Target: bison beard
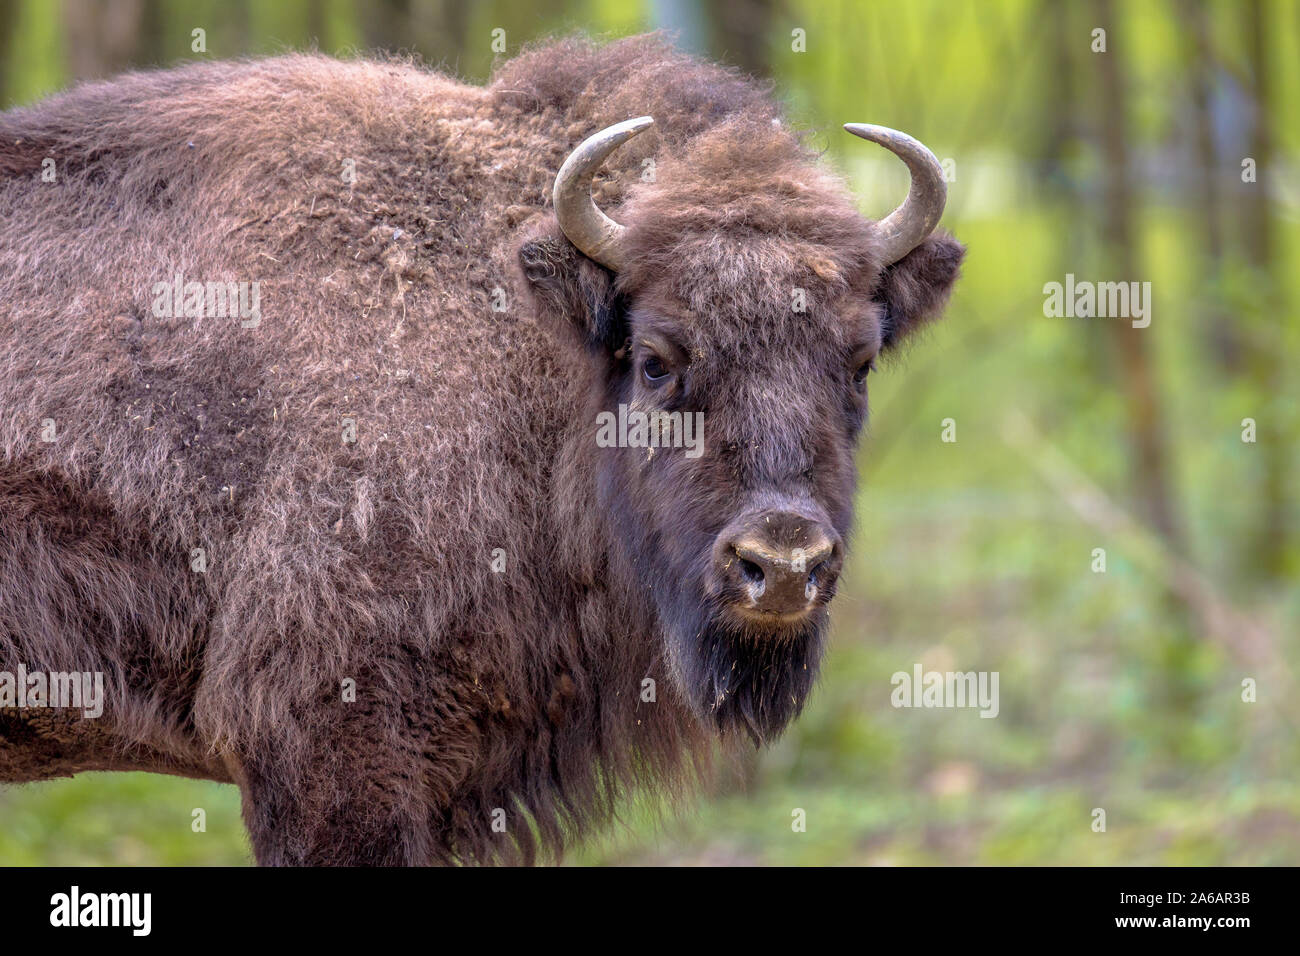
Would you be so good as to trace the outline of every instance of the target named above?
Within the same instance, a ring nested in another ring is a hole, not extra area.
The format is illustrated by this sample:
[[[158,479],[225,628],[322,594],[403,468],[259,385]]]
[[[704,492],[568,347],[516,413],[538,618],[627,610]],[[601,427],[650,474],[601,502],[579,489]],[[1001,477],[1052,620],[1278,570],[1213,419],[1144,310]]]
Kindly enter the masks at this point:
[[[735,729],[746,731],[756,746],[771,741],[800,713],[815,680],[823,649],[826,612],[819,609],[811,618],[773,633],[770,629],[759,631],[723,619],[720,612],[681,606],[665,616],[679,654],[683,683],[695,693],[694,704],[701,712],[710,714],[720,732]]]
[[[0,670],[103,672],[104,714],[96,721],[57,711],[0,709],[0,781],[36,780],[94,770],[151,770],[237,784],[254,853],[261,864],[408,864],[535,860],[601,825],[629,793],[679,794],[707,768],[718,740],[770,742],[802,709],[818,670],[841,543],[852,524],[855,446],[867,414],[866,370],[939,312],[958,274],[962,245],[932,229],[941,205],[916,145],[872,126],[850,130],[906,155],[924,210],[905,204],[877,225],[785,120],[768,88],[730,70],[694,60],[654,36],[601,45],[574,38],[523,52],[481,89],[399,61],[338,61],[315,55],[187,66],[86,85],[0,118]],[[622,404],[706,414],[703,456],[596,446],[594,416]],[[153,313],[150,289],[178,274],[201,282],[258,282],[261,323]],[[746,523],[766,509],[815,523],[827,580],[805,592],[786,553],[766,554]],[[602,162],[591,194],[580,177],[552,203],[558,171],[588,137],[642,115],[654,118]],[[763,564],[770,591],[719,576],[718,549]],[[670,372],[647,371],[654,347]]]
[[[639,513],[627,506],[607,501],[629,532],[628,546],[636,545],[629,565],[649,569],[648,579],[658,582],[647,615],[658,620],[668,648],[671,671],[697,717],[725,736],[732,731],[745,732],[756,746],[773,741],[801,711],[817,677],[828,619],[824,604],[806,618],[778,627],[755,627],[732,616],[717,594],[700,584],[710,578],[705,560],[679,557],[691,549],[701,556],[709,554],[709,537],[679,525],[670,533],[679,546],[667,550],[659,544],[663,537],[646,531]],[[603,482],[607,488],[617,482],[613,468]],[[834,591],[823,596],[828,602]]]

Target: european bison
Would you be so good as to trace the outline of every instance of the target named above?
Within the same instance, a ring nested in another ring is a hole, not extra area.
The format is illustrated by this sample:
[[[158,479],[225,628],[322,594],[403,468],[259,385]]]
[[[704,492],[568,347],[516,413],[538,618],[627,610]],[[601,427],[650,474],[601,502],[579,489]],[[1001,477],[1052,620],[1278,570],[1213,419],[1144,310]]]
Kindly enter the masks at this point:
[[[879,223],[859,215],[853,197],[787,126],[767,89],[729,70],[690,59],[654,36],[601,46],[571,38],[505,62],[485,89],[407,64],[292,55],[257,62],[197,64],[87,85],[0,118],[0,670],[25,677],[0,687],[0,779],[21,782],[99,769],[160,771],[238,784],[255,855],[262,864],[402,864],[549,858],[633,786],[672,788],[701,768],[716,738],[770,740],[799,712],[813,684],[852,513],[855,444],[867,413],[867,371],[943,305],[957,274],[963,246],[934,230],[946,195],[935,157],[909,137],[873,126],[848,129],[897,153],[913,172],[905,204]],[[32,674],[102,674],[102,717],[40,700]]]

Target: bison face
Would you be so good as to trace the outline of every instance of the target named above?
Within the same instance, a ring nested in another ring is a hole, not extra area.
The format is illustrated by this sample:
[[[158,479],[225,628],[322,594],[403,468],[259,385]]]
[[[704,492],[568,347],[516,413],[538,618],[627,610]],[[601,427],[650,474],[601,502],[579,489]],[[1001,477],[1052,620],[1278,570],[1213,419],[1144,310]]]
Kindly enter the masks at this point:
[[[587,203],[580,214],[599,216],[586,231],[563,206],[563,171],[556,187],[558,230],[522,245],[523,271],[546,310],[563,315],[578,333],[590,372],[592,477],[601,511],[610,518],[611,566],[622,571],[625,586],[655,618],[678,689],[697,714],[724,732],[741,728],[758,743],[779,733],[802,708],[817,672],[852,519],[855,447],[867,414],[867,380],[876,360],[942,304],[956,276],[963,248],[951,238],[923,234],[891,262],[878,225],[860,217],[845,193],[811,167],[792,164],[788,141],[775,141],[769,154],[755,156],[751,135],[746,152],[730,159],[749,181],[731,184],[719,170],[668,167],[659,186],[633,197],[622,227]],[[585,143],[573,156],[599,163]],[[752,189],[756,170],[766,172],[765,189]]]
[[[818,335],[817,323],[771,328],[779,340],[755,333],[755,317],[715,314],[705,319],[651,291],[634,301],[628,315],[627,351],[609,376],[608,406],[645,412],[651,420],[692,423],[691,446],[648,448],[625,447],[601,451],[600,488],[623,533],[622,543],[655,610],[680,689],[701,715],[708,715],[722,729],[740,725],[758,740],[774,735],[799,711],[817,672],[830,599],[834,596],[852,515],[854,445],[866,413],[866,373],[880,343],[872,322],[860,322],[857,336]]]

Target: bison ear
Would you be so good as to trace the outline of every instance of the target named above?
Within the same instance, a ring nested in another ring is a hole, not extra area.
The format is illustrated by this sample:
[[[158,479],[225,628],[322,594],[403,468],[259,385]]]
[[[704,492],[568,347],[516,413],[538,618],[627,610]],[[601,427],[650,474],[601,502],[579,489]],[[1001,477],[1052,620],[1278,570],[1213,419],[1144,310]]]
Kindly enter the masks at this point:
[[[620,348],[628,333],[624,298],[616,289],[612,274],[579,252],[565,239],[552,235],[544,235],[525,241],[519,248],[518,259],[524,278],[541,312],[546,313],[577,333],[584,345],[595,352],[610,354]]]
[[[956,280],[965,254],[965,247],[951,236],[933,233],[899,261],[886,267],[879,280],[873,297],[883,306],[882,331],[882,352],[894,348],[916,330],[934,318],[945,304]]]

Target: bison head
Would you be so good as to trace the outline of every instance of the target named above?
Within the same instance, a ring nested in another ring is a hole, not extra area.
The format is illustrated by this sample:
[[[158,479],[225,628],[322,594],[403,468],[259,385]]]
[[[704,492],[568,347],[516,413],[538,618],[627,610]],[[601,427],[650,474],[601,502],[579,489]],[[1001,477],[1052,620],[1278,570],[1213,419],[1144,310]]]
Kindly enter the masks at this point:
[[[609,557],[657,623],[678,689],[701,719],[746,731],[758,742],[775,735],[800,711],[815,678],[853,514],[855,446],[867,416],[868,375],[880,354],[889,352],[942,305],[957,275],[964,248],[952,238],[932,234],[944,206],[947,187],[931,151],[903,133],[857,124],[845,128],[896,153],[912,170],[911,192],[901,206],[878,223],[858,215],[851,196],[777,122],[731,119],[673,149],[662,144],[612,220],[592,200],[592,178],[617,147],[653,125],[646,117],[613,125],[586,140],[567,158],[554,184],[555,217],[550,236],[532,239],[519,252],[526,279],[545,303],[577,330],[587,357],[596,420],[589,421],[595,484],[618,553]]]

